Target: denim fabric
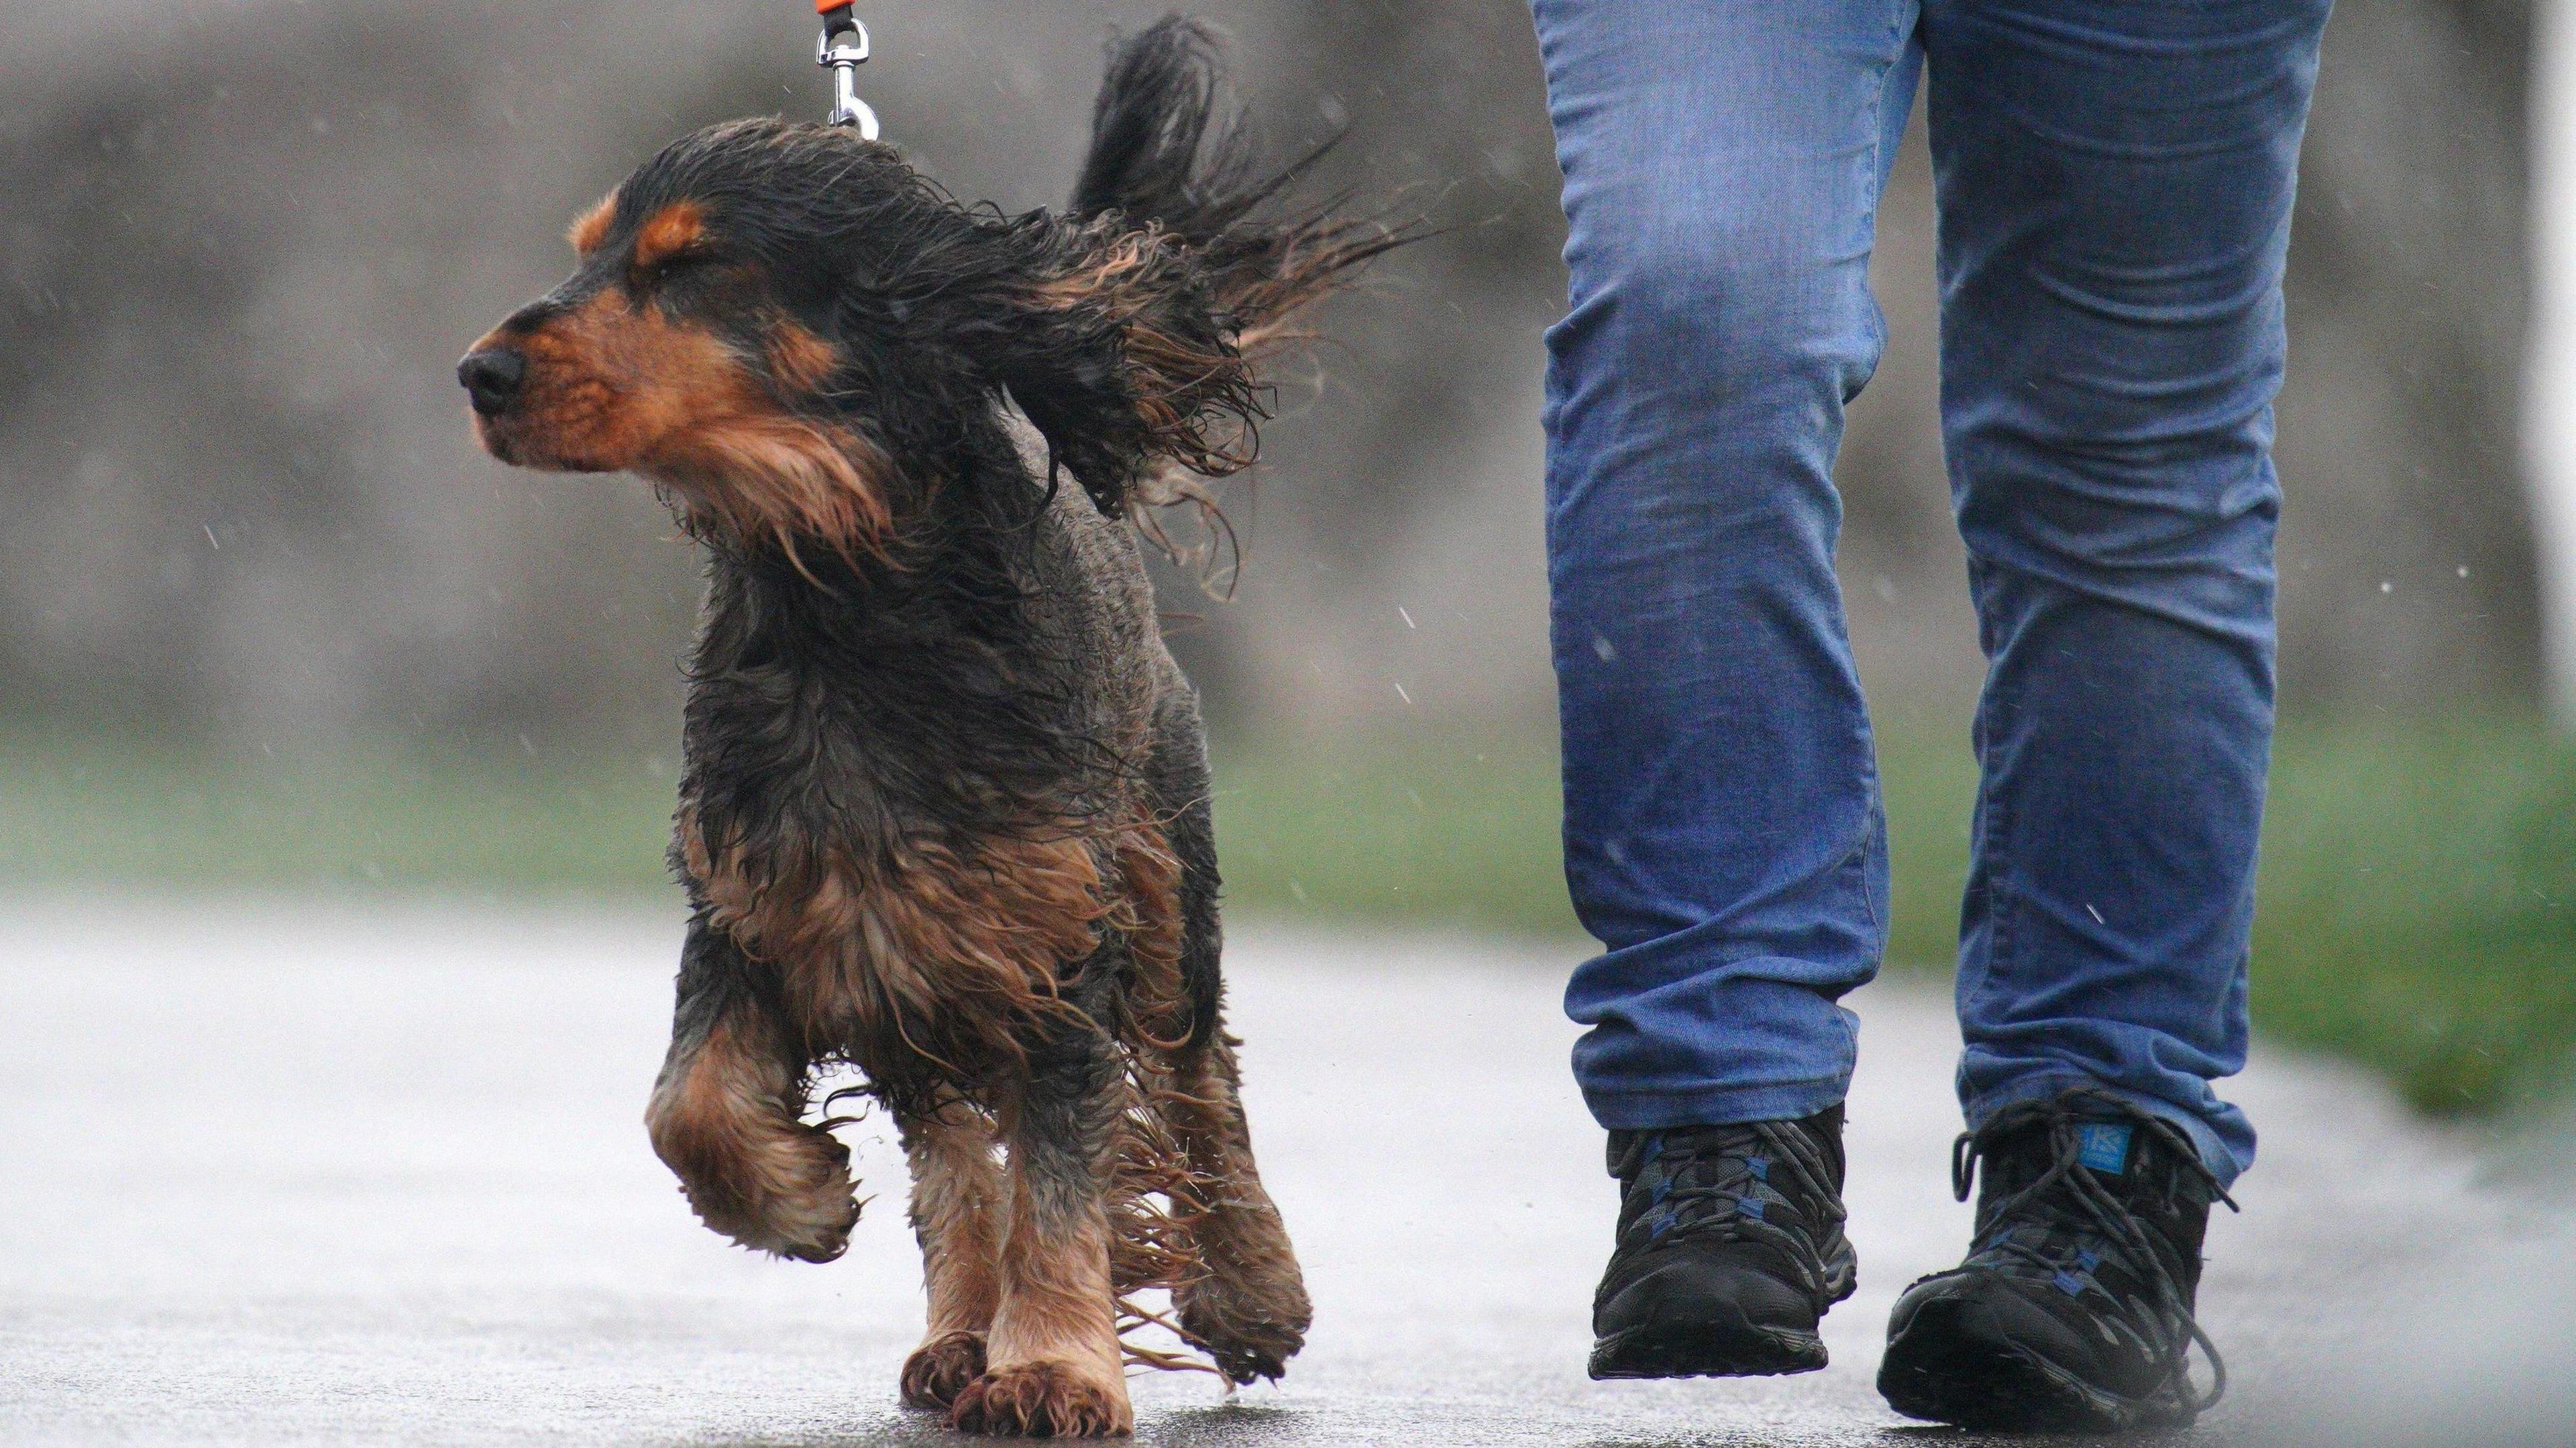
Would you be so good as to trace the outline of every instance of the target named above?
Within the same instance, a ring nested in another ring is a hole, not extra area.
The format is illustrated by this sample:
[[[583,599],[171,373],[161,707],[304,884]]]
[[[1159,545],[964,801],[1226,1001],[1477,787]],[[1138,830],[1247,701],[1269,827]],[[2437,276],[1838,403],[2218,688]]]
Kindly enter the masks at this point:
[[[1841,507],[1829,477],[1845,413],[1879,358],[1884,326],[1866,279],[1876,205],[1919,76],[1926,74],[1937,190],[1945,448],[1989,672],[1973,735],[1982,773],[1960,954],[1961,1096],[1972,1125],[2014,1100],[2092,1082],[2185,1126],[2223,1179],[2251,1164],[2253,1130],[2209,1085],[2243,1065],[2253,869],[2273,709],[2273,535],[2280,495],[2267,450],[2285,347],[2280,291],[2295,173],[2327,0],[1534,0],[1569,222],[1570,311],[1548,334],[1548,535],[1564,749],[1567,874],[1579,915],[1606,949],[1570,982],[1577,1078],[1603,1125],[1638,1129],[1804,1116],[1843,1099],[1856,1044],[1840,995],[1871,978],[1886,942],[1887,863],[1872,744],[1832,565]]]

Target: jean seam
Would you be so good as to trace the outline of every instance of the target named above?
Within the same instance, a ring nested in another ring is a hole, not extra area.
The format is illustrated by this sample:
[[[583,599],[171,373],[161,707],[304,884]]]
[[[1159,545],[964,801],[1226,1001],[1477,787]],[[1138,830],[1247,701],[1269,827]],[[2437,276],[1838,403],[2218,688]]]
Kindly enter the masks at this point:
[[[1878,241],[1876,225],[1884,193],[1885,161],[1885,131],[1879,120],[1883,114],[1889,78],[1897,71],[1906,41],[1898,22],[1906,8],[1907,0],[1894,0],[1886,29],[1892,45],[1887,60],[1877,68],[1868,116],[1871,141],[1864,206],[1868,217],[1871,251],[1874,255]],[[1870,374],[1860,379],[1862,388],[1874,376],[1889,339],[1885,314],[1864,274],[1863,289],[1869,300],[1868,317],[1872,337]]]
[[[1998,985],[1997,977],[2014,958],[2013,918],[2020,891],[2010,877],[2011,854],[2005,844],[2012,836],[2015,817],[2006,792],[1998,788],[1994,757],[2003,746],[1998,742],[2010,736],[2010,716],[2015,712],[2009,684],[1994,685],[1986,703],[1986,718],[1980,741],[1978,811],[1981,824],[1973,847],[1985,866],[1985,951],[1975,976],[1975,993],[1980,1004],[1991,999]]]
[[[2070,1089],[2086,1088],[2103,1091],[2147,1113],[2183,1126],[2206,1165],[2219,1172],[2224,1186],[2243,1172],[2249,1163],[2239,1161],[2204,1113],[2189,1105],[2125,1084],[2106,1080],[2077,1066],[2059,1063],[2042,1067],[2011,1083],[1983,1089],[1962,1099],[1962,1115],[1970,1130],[1977,1130],[2003,1109],[2026,1101],[2050,1099]]]
[[[1846,869],[1856,875],[1854,883],[1875,956],[1883,958],[1888,922],[1883,919],[1871,889],[1870,864],[1872,847],[1882,840],[1884,814],[1880,775],[1876,764],[1874,732],[1864,722],[1861,744],[1864,763],[1863,818],[1860,838],[1846,861]]]
[[[1706,1125],[1725,1124],[1736,1120],[1796,1119],[1766,1115],[1738,1116],[1744,1106],[1728,1107],[1710,1104],[1718,1100],[1765,1102],[1750,1109],[1766,1112],[1782,1108],[1767,1104],[1786,1099],[1829,1097],[1833,1099],[1806,1109],[1809,1114],[1848,1097],[1849,1071],[1844,1071],[1790,1081],[1761,1083],[1744,1086],[1622,1090],[1587,1087],[1583,1093],[1589,1103],[1671,1104],[1690,1121],[1676,1124]]]

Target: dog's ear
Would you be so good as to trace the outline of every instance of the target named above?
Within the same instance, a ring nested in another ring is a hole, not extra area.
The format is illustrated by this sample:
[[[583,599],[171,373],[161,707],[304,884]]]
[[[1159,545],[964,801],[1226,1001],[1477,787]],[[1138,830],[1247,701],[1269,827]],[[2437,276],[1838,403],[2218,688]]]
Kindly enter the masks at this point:
[[[1265,397],[1239,345],[1237,324],[1194,259],[1164,233],[1074,224],[1044,216],[1022,219],[1013,230],[1047,228],[1053,234],[1016,236],[1018,260],[964,300],[942,331],[960,343],[986,380],[1004,391],[1045,438],[1055,463],[1074,478],[1106,513],[1121,514],[1144,479],[1170,466],[1213,478],[1240,471],[1255,459],[1258,424],[1268,417]]]

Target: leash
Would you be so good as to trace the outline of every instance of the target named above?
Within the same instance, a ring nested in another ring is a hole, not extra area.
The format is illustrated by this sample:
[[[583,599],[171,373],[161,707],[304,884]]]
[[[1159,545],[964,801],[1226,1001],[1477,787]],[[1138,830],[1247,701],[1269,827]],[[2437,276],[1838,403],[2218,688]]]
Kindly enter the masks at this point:
[[[856,94],[856,68],[869,59],[871,48],[869,32],[854,16],[852,0],[816,0],[816,8],[823,24],[816,46],[816,63],[833,71],[835,99],[827,124],[855,127],[864,140],[875,142],[881,133],[876,113]]]

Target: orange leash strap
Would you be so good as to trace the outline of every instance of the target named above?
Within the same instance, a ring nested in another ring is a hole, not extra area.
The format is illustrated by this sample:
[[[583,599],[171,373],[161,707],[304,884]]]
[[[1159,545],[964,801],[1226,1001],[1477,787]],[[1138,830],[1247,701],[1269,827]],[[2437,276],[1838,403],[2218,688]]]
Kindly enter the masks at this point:
[[[823,24],[816,51],[816,63],[833,71],[835,102],[827,121],[829,125],[854,127],[865,140],[876,141],[881,131],[876,113],[856,95],[856,68],[870,57],[871,45],[867,28],[854,17],[852,0],[816,0],[816,10]]]

